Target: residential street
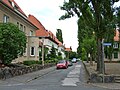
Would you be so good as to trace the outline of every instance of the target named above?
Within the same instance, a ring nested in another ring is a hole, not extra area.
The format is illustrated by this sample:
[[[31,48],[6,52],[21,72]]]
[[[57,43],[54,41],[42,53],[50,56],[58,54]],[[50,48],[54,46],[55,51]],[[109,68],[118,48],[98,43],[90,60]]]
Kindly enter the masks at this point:
[[[57,0],[24,0],[24,4],[21,0],[0,0],[0,90],[120,90],[120,36],[120,0]]]
[[[0,81],[1,85],[0,83],[0,90],[107,90],[109,89],[105,89],[93,86],[91,84],[87,84],[86,81],[88,77],[87,76],[85,72],[85,70],[82,63],[80,62],[77,63],[67,69],[62,69],[56,70],[55,67],[51,67],[53,68],[43,70],[29,74],[24,75],[20,76],[5,80],[6,81]],[[33,75],[37,75],[36,78],[35,78],[32,80],[33,77],[36,77]],[[31,77],[32,75],[32,78],[31,79],[28,77]],[[45,71],[46,73],[43,72]],[[43,73],[45,74],[42,74]]]

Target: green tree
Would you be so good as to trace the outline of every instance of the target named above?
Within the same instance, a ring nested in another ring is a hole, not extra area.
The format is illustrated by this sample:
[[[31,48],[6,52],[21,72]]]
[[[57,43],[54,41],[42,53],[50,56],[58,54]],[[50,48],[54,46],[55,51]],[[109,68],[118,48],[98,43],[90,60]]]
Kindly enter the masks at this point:
[[[47,56],[49,48],[45,47],[44,50],[44,57],[46,61],[48,59]]]
[[[103,67],[104,66],[103,63],[102,45],[101,43],[106,36],[106,33],[111,30],[113,31],[114,29],[113,25],[114,17],[113,19],[114,13],[114,9],[113,7],[114,3],[120,1],[118,0],[69,0],[68,2],[64,2],[64,4],[61,8],[61,9],[66,11],[65,15],[61,16],[60,19],[64,19],[73,17],[75,14],[80,18],[78,19],[83,19],[84,25],[86,27],[91,30],[94,30],[96,36],[97,44],[97,53],[98,57],[97,62],[97,71],[98,69],[99,73],[102,73]],[[108,27],[112,27],[109,31],[109,28]],[[87,28],[83,29],[86,30],[86,29]],[[113,34],[112,32],[111,34]]]
[[[90,38],[84,38],[82,45],[82,48],[84,48],[86,52],[86,56],[87,54],[86,58],[88,62],[88,57],[90,60],[90,64],[93,65],[92,60],[93,62],[93,56],[95,59],[96,55],[95,53],[96,49],[96,41],[94,37]],[[90,56],[90,57],[87,56],[91,55]],[[85,52],[84,51],[84,53],[85,53]]]
[[[26,37],[24,32],[23,34],[22,30],[21,32],[17,26],[11,23],[0,23],[0,59],[1,63],[6,64],[12,63],[10,62],[19,56],[23,55],[24,51],[25,53],[26,43]]]
[[[77,53],[72,51],[70,53],[69,59],[77,58]]]
[[[82,15],[80,19],[79,17],[78,24],[78,46],[77,51],[80,56],[81,56],[83,45],[83,44],[86,38],[87,39],[95,38],[95,37],[94,33],[93,35],[94,30],[86,26],[83,25],[85,25],[84,18],[83,20]],[[84,45],[86,45],[85,43]],[[93,36],[94,36],[94,37],[93,38]],[[87,45],[88,45],[88,44],[87,43]]]
[[[57,60],[58,58],[58,60],[62,60],[62,53],[60,52],[58,52]]]
[[[50,57],[51,59],[56,58],[56,50],[52,44],[52,47],[50,51]]]
[[[65,51],[65,55],[68,60],[69,58],[69,53],[71,52]]]
[[[115,15],[116,23],[120,28],[120,7],[118,7],[116,11],[116,17]]]
[[[46,56],[48,55],[48,50],[50,50],[46,47],[44,47],[44,59],[46,60],[50,59]],[[39,60],[42,60],[42,47],[41,50],[39,52]]]
[[[88,60],[87,59],[87,54],[85,49],[83,47],[82,49],[81,53],[82,51],[81,55],[81,59],[84,61]]]
[[[62,30],[61,29],[57,29],[56,36],[59,41],[63,43]]]

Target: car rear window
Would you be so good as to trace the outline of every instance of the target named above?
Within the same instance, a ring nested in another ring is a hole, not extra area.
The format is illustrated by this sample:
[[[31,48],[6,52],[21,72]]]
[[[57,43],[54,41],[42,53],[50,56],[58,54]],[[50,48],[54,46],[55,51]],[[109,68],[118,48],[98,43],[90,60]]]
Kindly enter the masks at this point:
[[[57,62],[59,63],[64,63],[66,61],[63,60],[61,61]]]

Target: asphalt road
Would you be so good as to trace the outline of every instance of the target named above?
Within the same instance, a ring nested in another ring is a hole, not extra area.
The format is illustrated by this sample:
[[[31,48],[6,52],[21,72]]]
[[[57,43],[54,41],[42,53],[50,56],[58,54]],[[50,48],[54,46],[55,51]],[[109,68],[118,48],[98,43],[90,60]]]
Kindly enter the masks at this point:
[[[0,90],[107,90],[109,89],[105,89],[98,87],[92,86],[91,84],[87,84],[86,82],[88,78],[88,77],[85,71],[83,64],[80,62],[77,63],[67,69],[61,69],[52,71],[47,74],[35,79],[30,81],[26,83],[22,83],[7,85],[0,85]]]

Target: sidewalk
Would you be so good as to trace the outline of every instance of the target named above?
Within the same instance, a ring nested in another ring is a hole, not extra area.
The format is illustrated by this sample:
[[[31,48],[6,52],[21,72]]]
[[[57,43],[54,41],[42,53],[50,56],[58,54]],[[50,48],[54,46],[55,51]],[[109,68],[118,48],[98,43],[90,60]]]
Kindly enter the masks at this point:
[[[105,63],[105,73],[108,75],[120,75],[120,63]],[[120,90],[120,83],[90,83],[91,85],[100,87],[107,88],[113,90]],[[95,72],[96,68],[96,63],[93,64],[93,66],[90,66],[90,64],[85,62],[83,62],[85,66],[88,73],[88,74],[92,74],[90,73]]]
[[[52,67],[43,69],[35,72],[26,74],[19,76],[18,76],[4,80],[0,80],[0,87],[1,85],[4,86],[9,86],[13,85],[11,86],[15,85],[19,85],[24,84],[38,78],[47,74],[55,70],[55,66]]]

